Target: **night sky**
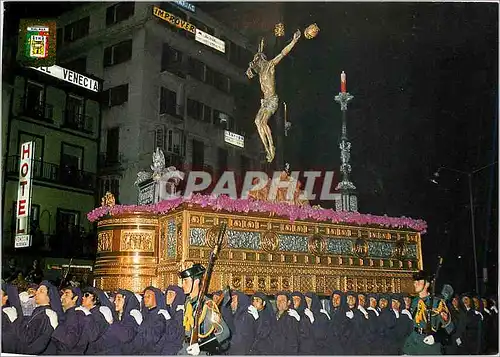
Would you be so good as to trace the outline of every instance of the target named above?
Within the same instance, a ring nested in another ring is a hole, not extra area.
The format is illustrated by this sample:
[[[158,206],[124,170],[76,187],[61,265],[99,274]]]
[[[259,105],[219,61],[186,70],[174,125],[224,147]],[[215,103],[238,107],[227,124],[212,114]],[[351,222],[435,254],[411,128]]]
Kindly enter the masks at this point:
[[[286,144],[286,158],[295,170],[322,168],[337,170],[340,164],[338,144],[341,124],[340,108],[333,98],[340,90],[340,74],[343,69],[347,75],[347,89],[354,97],[348,109],[348,130],[351,141],[352,180],[359,189],[360,212],[426,219],[429,225],[428,233],[423,236],[424,266],[433,270],[439,254],[445,257],[439,283],[450,282],[457,291],[473,290],[474,279],[467,176],[443,171],[437,186],[429,181],[436,169],[443,166],[469,172],[496,161],[498,156],[498,5],[494,3],[337,3],[288,3],[286,16],[287,36],[291,37],[292,29],[316,22],[322,30],[316,39],[299,42],[286,66],[277,70],[288,84],[277,93],[287,102],[293,126]],[[498,249],[498,185],[497,164],[472,176],[476,225],[479,276],[484,265],[489,267],[489,292],[497,291]],[[18,17],[55,16],[74,4],[59,3],[55,5],[18,3],[12,11],[5,14],[5,21],[15,28]],[[220,6],[206,3],[205,10]]]

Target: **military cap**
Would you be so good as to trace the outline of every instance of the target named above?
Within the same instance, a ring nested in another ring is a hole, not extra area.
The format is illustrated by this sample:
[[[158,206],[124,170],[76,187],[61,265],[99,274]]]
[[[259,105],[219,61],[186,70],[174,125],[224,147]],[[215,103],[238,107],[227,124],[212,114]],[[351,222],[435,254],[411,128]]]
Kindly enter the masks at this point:
[[[428,273],[427,271],[421,270],[419,271],[414,273],[413,276],[413,280],[415,281],[424,280],[430,282],[432,279],[432,274]]]
[[[193,266],[180,272],[179,273],[179,277],[182,279],[190,277],[195,278],[202,276],[205,272],[206,270],[202,265],[197,263],[198,264],[193,264]]]

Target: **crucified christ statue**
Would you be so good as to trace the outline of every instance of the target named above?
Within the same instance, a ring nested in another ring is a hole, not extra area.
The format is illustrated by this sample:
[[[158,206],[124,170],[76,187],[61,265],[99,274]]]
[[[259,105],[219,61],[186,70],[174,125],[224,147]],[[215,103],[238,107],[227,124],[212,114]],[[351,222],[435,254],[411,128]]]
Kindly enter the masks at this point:
[[[255,55],[246,72],[249,79],[254,78],[254,72],[259,75],[259,80],[263,96],[261,100],[261,106],[256,116],[255,121],[259,135],[267,153],[266,157],[268,162],[272,162],[275,155],[275,148],[273,142],[272,134],[268,122],[269,118],[275,113],[278,108],[279,102],[278,96],[275,89],[275,67],[293,48],[301,36],[301,31],[297,30],[294,34],[292,41],[275,57],[269,61],[263,51],[264,44],[262,39],[259,46],[258,51]]]

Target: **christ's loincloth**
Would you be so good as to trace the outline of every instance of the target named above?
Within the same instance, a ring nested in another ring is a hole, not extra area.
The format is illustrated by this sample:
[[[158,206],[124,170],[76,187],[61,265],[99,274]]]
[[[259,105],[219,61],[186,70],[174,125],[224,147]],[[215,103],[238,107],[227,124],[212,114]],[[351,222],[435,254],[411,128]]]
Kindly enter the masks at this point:
[[[276,94],[272,96],[267,98],[261,99],[261,109],[263,109],[270,113],[270,114],[274,114],[278,108],[279,102],[278,96]]]

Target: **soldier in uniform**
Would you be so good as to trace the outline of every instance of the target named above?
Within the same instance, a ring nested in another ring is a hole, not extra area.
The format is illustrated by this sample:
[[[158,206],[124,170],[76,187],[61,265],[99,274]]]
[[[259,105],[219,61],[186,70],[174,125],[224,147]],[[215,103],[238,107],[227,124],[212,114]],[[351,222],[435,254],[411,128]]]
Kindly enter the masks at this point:
[[[183,325],[185,329],[185,340],[182,348],[177,355],[185,355],[186,353],[194,356],[201,354],[205,355],[212,354],[218,354],[222,352],[220,349],[221,344],[230,337],[230,331],[223,319],[216,304],[210,299],[206,297],[204,298],[201,316],[198,326],[194,326],[195,311],[199,302],[198,297],[201,286],[201,280],[205,272],[205,268],[200,264],[195,264],[191,267],[180,272],[179,276],[182,280],[182,287],[187,297],[185,304]],[[199,340],[190,346],[189,344],[194,327],[198,329]]]
[[[442,354],[440,341],[437,338],[438,334],[436,332],[440,329],[445,329],[446,333],[451,333],[454,328],[450,313],[444,300],[435,297],[431,304],[431,295],[429,291],[431,276],[422,270],[414,274],[414,288],[417,295],[412,302],[411,310],[413,318],[414,329],[407,339],[403,348],[403,353],[411,355],[437,355]],[[428,308],[432,308],[430,321],[428,321]]]

